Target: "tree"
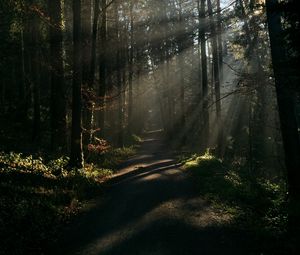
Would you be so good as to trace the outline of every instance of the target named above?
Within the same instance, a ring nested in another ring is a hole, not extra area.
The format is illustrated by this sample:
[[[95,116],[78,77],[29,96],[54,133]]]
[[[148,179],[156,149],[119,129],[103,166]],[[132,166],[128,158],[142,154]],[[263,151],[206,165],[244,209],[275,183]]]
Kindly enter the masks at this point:
[[[107,74],[106,61],[106,56],[105,49],[106,51],[107,30],[107,5],[106,0],[102,0],[101,5],[101,14],[100,35],[100,44],[99,65],[99,87],[100,105],[101,107],[99,119],[99,126],[102,134],[102,136],[104,131],[105,115],[105,111],[104,107],[105,103],[106,87],[106,78]]]
[[[205,0],[201,0],[201,4],[200,5],[200,0],[198,0],[198,10],[199,28],[198,30],[199,36],[198,40],[200,41],[201,55],[201,75],[202,79],[201,83],[202,93],[202,107],[203,123],[202,127],[203,133],[202,143],[203,143],[205,147],[207,144],[207,140],[209,133],[209,123],[208,102],[208,85],[207,64],[206,42],[205,31]]]
[[[50,21],[49,29],[50,47],[50,62],[51,84],[51,147],[53,151],[58,151],[61,149],[66,147],[66,133],[67,129],[66,124],[66,94],[64,78],[63,55],[63,51],[62,16],[62,9],[60,0],[48,0],[49,15]]]
[[[83,166],[82,136],[82,129],[81,124],[82,120],[81,115],[81,107],[82,103],[81,94],[81,77],[82,79],[81,70],[81,35],[81,0],[74,0],[73,3],[73,65],[73,81],[72,90],[73,88],[72,97],[72,118],[71,141],[71,152],[69,165],[72,167],[82,168]]]
[[[130,40],[129,59],[129,78],[128,76],[129,82],[128,80],[129,86],[129,90],[128,109],[128,133],[130,133],[132,132],[133,112],[133,85],[132,87],[133,79],[133,75],[134,47],[134,24],[133,9],[134,5],[133,0],[131,0],[130,3]]]
[[[100,12],[100,0],[95,0],[94,3],[94,8],[93,6],[94,12],[92,26],[92,33],[91,52],[91,59],[90,68],[89,83],[89,87],[92,87],[94,83],[95,78],[96,62],[96,55],[97,43],[98,25],[99,18]]]
[[[289,73],[287,69],[287,57],[284,46],[283,32],[281,22],[282,17],[280,12],[278,0],[266,0],[267,18],[269,33],[272,58],[278,106],[283,143],[285,155],[285,161],[287,170],[288,188],[290,205],[289,216],[289,225],[293,232],[299,231],[300,223],[299,218],[300,214],[300,146],[298,128],[295,112],[295,91],[292,85],[292,78],[288,75]]]
[[[92,0],[82,0],[82,36],[82,46],[83,44],[82,53],[82,82],[84,85],[88,85],[89,81],[90,70],[91,56],[91,46],[92,24]]]
[[[32,3],[31,10],[30,20],[31,34],[31,46],[30,50],[31,64],[31,82],[33,85],[33,121],[32,138],[34,142],[40,138],[40,124],[41,120],[40,101],[39,67],[39,48],[38,44],[39,36],[39,21],[37,13],[36,13],[34,5],[36,4],[35,1],[31,0],[31,5]]]
[[[210,20],[211,38],[212,50],[213,64],[213,68],[214,86],[215,92],[216,106],[217,118],[221,118],[221,110],[220,91],[220,79],[219,74],[220,76],[219,69],[219,62],[218,51],[217,36],[215,22],[213,16],[213,12],[211,0],[207,0],[208,13],[209,15]]]
[[[117,142],[118,146],[122,147],[123,145],[123,112],[122,95],[122,80],[121,69],[122,65],[120,64],[124,61],[121,59],[123,48],[122,50],[121,37],[120,24],[118,10],[118,5],[117,1],[114,5],[115,30],[116,50],[116,84],[118,92],[118,103],[117,124],[118,128],[117,135]]]

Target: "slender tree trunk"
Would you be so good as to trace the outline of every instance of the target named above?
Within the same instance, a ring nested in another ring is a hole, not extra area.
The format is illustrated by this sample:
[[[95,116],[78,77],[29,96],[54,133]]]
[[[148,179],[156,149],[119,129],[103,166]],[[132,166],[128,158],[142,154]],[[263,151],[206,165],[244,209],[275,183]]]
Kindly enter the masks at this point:
[[[222,34],[222,24],[221,11],[220,0],[217,0],[217,35],[218,53],[219,73],[220,79],[222,83],[223,75],[223,51]]]
[[[2,78],[0,80],[0,105],[1,113],[5,113],[5,93],[6,91],[5,86],[5,82],[3,78]],[[2,77],[2,74],[1,76]]]
[[[95,78],[96,62],[96,49],[97,41],[98,27],[98,23],[100,12],[99,3],[100,5],[100,0],[94,0],[94,12],[92,30],[92,34],[91,53],[91,61],[90,68],[89,83],[89,87],[93,87],[94,82]]]
[[[27,99],[26,95],[27,91],[27,81],[28,81],[25,67],[26,63],[25,54],[25,43],[24,34],[24,30],[23,27],[20,34],[21,58],[21,72],[20,74],[21,76],[19,100],[19,109],[18,111],[21,118],[22,119],[25,121],[27,120],[27,110],[28,112],[27,105]],[[23,21],[24,26],[26,26],[25,22]]]
[[[105,119],[105,107],[106,85],[106,76],[107,72],[106,63],[106,51],[107,29],[107,15],[106,8],[107,2],[106,0],[102,0],[101,4],[102,6],[100,33],[100,47],[99,68],[99,82],[100,80],[99,94],[101,102],[101,108],[99,116],[99,125],[102,135],[104,135]]]
[[[222,122],[221,117],[221,103],[220,86],[220,82],[219,55],[220,53],[218,47],[218,34],[216,29],[215,22],[213,16],[213,11],[212,7],[211,0],[207,0],[208,12],[210,20],[211,38],[212,49],[213,67],[213,74],[214,88],[216,105],[217,131],[217,153],[219,157],[223,156],[224,151],[223,136],[223,129],[221,125]]]
[[[202,80],[201,84],[202,90],[202,99],[201,97],[202,105],[203,122],[202,129],[203,127],[202,134],[202,145],[201,147],[205,148],[207,145],[209,133],[209,122],[208,101],[208,83],[207,56],[206,47],[205,26],[205,0],[201,0],[201,4],[199,4],[199,11],[198,9],[199,15],[199,38],[201,49],[201,66],[202,76],[201,74]]]
[[[180,37],[179,45],[178,46],[179,50],[179,54],[178,59],[179,57],[180,75],[180,107],[181,111],[180,116],[180,128],[184,129],[185,125],[185,102],[185,91],[184,72],[184,59],[183,48],[182,43],[183,45],[183,41]],[[179,22],[183,27],[182,8],[182,1],[180,0],[179,3]],[[185,139],[186,138],[182,139],[185,140]]]
[[[92,18],[92,0],[82,0],[82,46],[83,44],[82,53],[82,83],[84,86],[88,85],[89,81],[90,70],[91,58],[91,38],[92,32],[91,28]]]
[[[25,51],[24,40],[24,36],[23,27],[20,33],[20,37],[21,55],[21,80],[20,89],[19,98],[22,103],[21,104],[23,108],[25,97],[25,90],[26,92],[25,85]]]
[[[169,51],[171,47],[171,45],[170,41],[168,37],[169,32],[168,29],[169,29],[168,24],[169,24],[168,19],[169,19],[167,14],[168,2],[163,1],[163,12],[165,23],[163,24],[164,28],[164,58],[165,68],[163,84],[165,87],[165,96],[167,100],[167,122],[167,135],[171,138],[173,135],[175,130],[174,129],[174,100],[173,91],[171,91],[171,85],[169,80],[170,76],[170,55]]]
[[[122,83],[121,64],[121,60],[122,62],[121,55],[121,45],[120,40],[121,34],[120,36],[119,20],[118,9],[118,5],[119,4],[115,3],[115,11],[114,9],[115,15],[115,20],[116,40],[116,48],[117,46],[116,53],[116,69],[117,75],[116,73],[117,78],[118,98],[118,111],[117,115],[118,121],[117,120],[118,132],[118,137],[117,143],[119,147],[123,146],[123,126],[122,99]]]
[[[81,121],[82,123],[81,114],[81,78],[81,40],[80,36],[81,32],[81,0],[73,0],[73,45],[73,77],[72,108],[72,117],[71,148],[71,152],[69,165],[72,167],[82,168],[83,166],[82,138],[82,134]]]
[[[219,70],[218,49],[217,40],[217,35],[215,25],[215,23],[213,19],[213,11],[212,7],[211,0],[207,0],[207,3],[208,11],[210,19],[211,39],[212,48],[213,62],[214,85],[215,91],[216,108],[217,114],[217,118],[220,118],[221,114],[221,110],[220,93],[220,89]]]
[[[64,81],[63,55],[63,51],[62,18],[62,8],[60,0],[48,0],[48,4],[50,20],[49,35],[50,41],[50,60],[51,88],[51,147],[53,151],[59,151],[62,149],[66,148],[66,91]]]
[[[89,97],[89,92],[91,92],[93,88],[93,78],[90,78],[91,73],[92,51],[92,44],[93,40],[92,31],[92,0],[82,0],[82,24],[81,33],[82,39],[81,37],[82,45],[82,83],[83,89],[86,93],[87,96],[84,98],[83,107],[83,115],[82,119],[84,132],[83,133],[83,145],[88,144],[92,142],[93,126],[93,122],[92,124],[94,118],[93,114],[94,110],[94,103]]]
[[[32,37],[31,42],[32,42],[30,50],[31,60],[31,81],[33,85],[33,124],[32,137],[33,141],[37,141],[39,139],[40,135],[40,123],[41,119],[40,106],[40,101],[39,72],[38,68],[39,57],[38,36],[38,21],[39,23],[38,17],[36,13],[32,11],[31,22],[31,35]],[[31,3],[34,4],[34,2]]]
[[[133,113],[133,90],[132,86],[133,78],[133,63],[134,43],[134,33],[133,10],[133,1],[131,0],[130,5],[130,40],[129,59],[129,75],[128,79],[129,85],[129,90],[128,109],[128,131],[129,135],[132,131]]]
[[[281,16],[278,8],[279,6],[277,0],[266,0],[267,12],[267,20],[271,47],[271,51],[277,97],[280,121],[283,143],[285,154],[285,160],[287,171],[289,199],[290,204],[289,213],[289,225],[291,233],[295,234],[299,234],[300,228],[300,150],[300,146],[298,128],[295,112],[295,92],[290,83],[291,79],[288,77],[286,53],[283,46],[284,46],[283,35],[281,25]]]
[[[24,30],[23,34],[24,44],[24,71],[25,93],[24,104],[23,108],[25,120],[29,119],[27,117],[28,111],[31,106],[32,102],[32,86],[31,78],[30,76],[32,67],[31,54],[32,43],[31,30],[31,26],[30,17],[24,19]]]

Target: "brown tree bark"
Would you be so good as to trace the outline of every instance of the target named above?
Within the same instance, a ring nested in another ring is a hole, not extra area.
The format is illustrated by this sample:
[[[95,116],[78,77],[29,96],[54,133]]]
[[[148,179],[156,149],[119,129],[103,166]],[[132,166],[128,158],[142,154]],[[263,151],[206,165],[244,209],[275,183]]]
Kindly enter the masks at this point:
[[[118,5],[117,1],[114,5],[115,9],[114,11],[115,19],[115,27],[116,35],[115,33],[116,39],[116,80],[117,84],[116,85],[118,89],[118,101],[117,124],[118,128],[117,143],[119,147],[123,147],[123,111],[122,106],[123,108],[122,99],[122,83],[121,62],[122,62],[121,55],[122,55],[121,48],[121,42],[120,44],[121,39],[119,23],[118,6]]]
[[[66,147],[66,92],[64,80],[63,53],[63,49],[62,18],[62,8],[60,0],[48,0],[49,15],[50,21],[49,31],[50,45],[50,64],[51,86],[51,102],[50,106],[51,110],[51,147],[53,151],[59,151]]]
[[[218,51],[218,55],[219,73],[220,80],[222,83],[223,75],[223,51],[222,34],[222,26],[221,9],[220,0],[217,0],[217,35]]]
[[[73,87],[72,98],[72,119],[71,142],[71,152],[69,166],[71,167],[82,168],[83,166],[82,138],[82,129],[81,125],[82,120],[81,113],[82,108],[81,107],[82,102],[81,95],[81,81],[82,75],[81,63],[82,65],[81,56],[81,4],[81,0],[73,0],[73,82],[72,89]]]
[[[100,104],[102,109],[100,110],[99,119],[99,125],[102,136],[104,135],[105,119],[105,107],[106,85],[106,76],[107,72],[106,63],[106,50],[107,44],[106,46],[107,34],[107,12],[106,10],[107,2],[106,0],[102,0],[101,5],[102,6],[100,30],[100,44],[99,65],[99,82],[100,80],[99,88]]]
[[[211,0],[207,0],[208,13],[209,15],[210,20],[211,38],[212,49],[213,63],[213,74],[214,82],[215,96],[216,104],[217,118],[220,118],[221,112],[220,90],[219,68],[218,48],[217,40],[217,36],[215,24],[213,17],[213,12]]]
[[[207,145],[207,139],[209,135],[209,124],[208,101],[208,83],[207,56],[206,47],[205,26],[206,25],[205,18],[205,0],[201,0],[201,4],[199,0],[198,0],[198,6],[199,30],[198,28],[199,37],[201,52],[201,73],[202,81],[201,79],[202,98],[200,99],[202,102],[202,113],[203,117],[202,134],[202,145],[201,147],[205,148]]]
[[[37,141],[39,139],[40,135],[40,124],[41,120],[40,103],[40,95],[39,72],[39,45],[38,47],[39,20],[37,14],[33,9],[31,12],[30,20],[31,34],[31,45],[30,49],[31,65],[31,81],[33,88],[33,124],[32,137],[33,141]],[[35,2],[31,0],[31,4],[35,4]]]
[[[287,58],[284,46],[283,33],[281,25],[281,17],[277,0],[266,0],[267,20],[269,32],[271,51],[277,97],[280,121],[285,156],[285,160],[287,171],[289,203],[289,226],[291,232],[299,234],[300,228],[300,151],[300,147],[298,127],[295,112],[295,91],[293,88],[287,67]]]
[[[96,49],[97,41],[98,27],[98,23],[100,12],[100,0],[94,0],[94,12],[92,29],[92,33],[91,52],[91,59],[90,68],[89,83],[89,87],[93,87],[95,78],[96,62]]]
[[[81,27],[82,33],[82,82],[84,86],[88,85],[89,81],[90,70],[91,58],[91,39],[92,31],[91,27],[92,19],[92,0],[82,0],[82,29]]]
[[[133,83],[133,67],[134,55],[133,57],[134,51],[134,30],[133,11],[133,7],[134,5],[132,0],[131,0],[130,5],[130,40],[129,59],[129,75],[128,79],[129,87],[128,109],[128,132],[129,134],[132,132],[133,120]]]

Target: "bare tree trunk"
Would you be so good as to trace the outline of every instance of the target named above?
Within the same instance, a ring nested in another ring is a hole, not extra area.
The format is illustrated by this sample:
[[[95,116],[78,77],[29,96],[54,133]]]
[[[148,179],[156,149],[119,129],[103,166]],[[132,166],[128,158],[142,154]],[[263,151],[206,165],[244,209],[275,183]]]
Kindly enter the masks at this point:
[[[59,151],[66,147],[66,91],[64,81],[63,54],[63,48],[62,41],[63,43],[62,26],[62,9],[60,0],[48,0],[48,4],[50,21],[49,33],[50,43],[50,63],[51,85],[51,147],[53,151]]]
[[[117,143],[119,147],[123,147],[123,126],[122,99],[122,85],[121,64],[121,60],[122,62],[121,55],[121,45],[120,40],[121,34],[120,36],[119,20],[118,9],[118,5],[119,4],[115,3],[115,11],[114,9],[115,15],[115,20],[116,40],[116,45],[117,49],[116,50],[116,66],[117,78],[118,98],[118,111],[117,115],[118,121],[117,120],[118,132]]]
[[[178,46],[179,50],[179,54],[178,59],[179,57],[180,75],[180,107],[181,111],[180,115],[180,123],[181,127],[180,128],[184,129],[185,125],[185,102],[185,91],[184,72],[184,57],[182,44],[183,42],[181,39]],[[180,25],[183,25],[182,10],[182,1],[180,0],[179,3],[179,19]]]
[[[31,81],[33,85],[33,124],[32,137],[33,141],[37,141],[39,139],[40,133],[40,123],[41,119],[40,106],[40,98],[39,75],[38,64],[39,60],[38,37],[38,18],[37,14],[33,11],[32,10],[31,22],[30,20],[31,26],[31,46],[30,50],[31,60]],[[33,0],[31,3],[34,4]]]
[[[82,53],[82,83],[84,86],[88,85],[89,81],[90,70],[91,58],[91,37],[92,33],[91,29],[92,17],[92,0],[82,0],[82,46],[83,44]]]
[[[291,80],[288,75],[287,66],[287,60],[286,53],[283,46],[284,45],[281,23],[281,16],[278,8],[279,6],[277,0],[266,0],[267,12],[267,18],[269,33],[271,48],[272,59],[275,81],[276,90],[282,136],[285,155],[285,160],[287,171],[289,199],[289,227],[292,234],[299,234],[300,228],[300,150],[300,146],[298,128],[295,112],[295,91],[292,87]]]
[[[81,40],[80,36],[81,32],[81,0],[73,0],[73,41],[74,45],[73,56],[73,83],[72,106],[72,121],[71,144],[71,152],[69,165],[72,167],[82,168],[83,166],[82,138],[82,129],[81,125],[82,120],[81,115],[81,105],[82,103],[81,94]]]
[[[217,40],[217,35],[215,25],[213,18],[213,11],[212,7],[211,0],[207,0],[208,11],[210,19],[211,39],[212,48],[213,62],[214,85],[215,91],[216,108],[217,114],[217,118],[220,118],[221,114],[221,108],[220,93],[220,89],[219,70],[218,49]]]
[[[130,40],[129,59],[129,75],[128,79],[129,85],[129,90],[128,109],[128,131],[129,135],[132,131],[133,113],[133,90],[132,86],[133,78],[133,65],[134,41],[134,33],[133,10],[133,1],[131,0],[130,5]]]
[[[199,25],[198,34],[199,32],[199,38],[201,49],[201,66],[202,76],[201,74],[202,80],[201,84],[202,92],[202,98],[199,100],[202,100],[202,112],[203,116],[202,135],[202,145],[201,147],[205,148],[207,145],[209,133],[209,123],[208,102],[208,90],[207,57],[206,47],[205,26],[205,0],[201,0],[201,4],[200,4],[199,0],[198,1]]]
[[[27,120],[28,105],[27,102],[28,101],[27,96],[28,82],[28,78],[26,72],[26,67],[25,69],[26,64],[25,51],[25,46],[24,29],[22,28],[20,35],[20,39],[21,39],[20,43],[21,49],[21,77],[20,92],[20,96],[19,100],[20,100],[19,106],[19,110],[18,111],[21,118],[22,119],[25,121]],[[26,26],[26,23],[23,21],[24,26]]]
[[[218,156],[222,157],[224,152],[223,135],[223,129],[221,125],[222,121],[221,116],[221,102],[220,87],[220,83],[219,54],[220,53],[218,47],[218,35],[213,17],[213,11],[212,7],[211,0],[207,0],[209,18],[210,18],[211,40],[212,47],[213,67],[213,74],[214,88],[216,105],[217,131],[217,152]]]
[[[92,34],[91,53],[90,74],[89,77],[89,87],[93,87],[94,82],[95,78],[96,62],[96,51],[97,39],[98,27],[98,23],[100,12],[99,6],[100,2],[100,0],[94,0],[94,12],[92,30]]]
[[[219,72],[220,80],[222,83],[223,75],[223,51],[222,34],[222,26],[221,11],[220,0],[217,0],[217,36],[218,50],[218,54]]]
[[[102,11],[100,31],[100,47],[99,68],[99,82],[100,80],[99,94],[101,102],[100,103],[102,109],[100,110],[99,119],[99,125],[102,135],[104,135],[105,119],[105,107],[106,83],[106,73],[107,75],[106,66],[106,55],[105,51],[106,51],[107,29],[107,25],[106,0],[102,0],[101,4],[102,6]]]

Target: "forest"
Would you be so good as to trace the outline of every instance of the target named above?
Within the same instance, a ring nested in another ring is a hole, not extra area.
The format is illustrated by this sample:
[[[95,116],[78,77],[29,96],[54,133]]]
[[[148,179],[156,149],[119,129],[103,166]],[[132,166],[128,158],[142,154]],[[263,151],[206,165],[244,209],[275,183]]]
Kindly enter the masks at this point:
[[[291,0],[0,0],[0,254],[59,254],[164,255],[229,254],[270,255],[299,254],[300,234],[300,94],[299,75],[300,1]]]

